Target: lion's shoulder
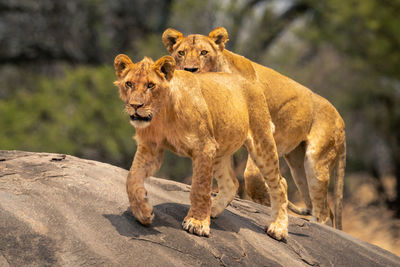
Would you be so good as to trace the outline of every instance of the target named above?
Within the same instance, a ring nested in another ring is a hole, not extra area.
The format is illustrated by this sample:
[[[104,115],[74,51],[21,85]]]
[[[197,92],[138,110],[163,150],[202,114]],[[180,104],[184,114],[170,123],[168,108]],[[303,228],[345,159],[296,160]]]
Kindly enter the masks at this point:
[[[224,62],[223,66],[220,66],[229,72],[234,73],[238,73],[244,77],[249,80],[253,80],[257,79],[256,71],[255,70],[252,61],[242,56],[225,49],[222,53],[223,58],[225,62]]]

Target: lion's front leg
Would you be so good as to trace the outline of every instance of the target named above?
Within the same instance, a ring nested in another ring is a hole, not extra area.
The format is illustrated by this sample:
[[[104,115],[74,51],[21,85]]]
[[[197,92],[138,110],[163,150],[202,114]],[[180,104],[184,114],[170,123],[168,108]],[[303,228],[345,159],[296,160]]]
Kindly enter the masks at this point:
[[[193,157],[193,174],[191,190],[190,194],[191,206],[189,211],[182,224],[183,228],[189,232],[201,236],[209,236],[210,232],[211,195],[211,189],[214,158],[215,158],[216,146],[214,142],[208,143],[203,150]]]
[[[144,186],[144,179],[155,173],[160,166],[162,161],[163,151],[153,146],[145,144],[139,144],[130,170],[127,178],[126,187],[129,201],[132,212],[136,219],[141,223],[145,225],[151,224],[154,218],[153,208],[149,202],[147,194],[147,191]]]

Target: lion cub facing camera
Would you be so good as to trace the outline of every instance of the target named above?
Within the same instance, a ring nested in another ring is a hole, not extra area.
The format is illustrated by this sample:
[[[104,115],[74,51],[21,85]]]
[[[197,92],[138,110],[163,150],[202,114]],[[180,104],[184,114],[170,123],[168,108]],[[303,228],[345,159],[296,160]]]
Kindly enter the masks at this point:
[[[252,159],[263,175],[270,189],[273,221],[268,228],[267,233],[274,238],[280,240],[286,238],[288,234],[287,196],[285,179],[280,176],[277,150],[271,129],[270,116],[266,100],[258,83],[252,83],[236,75],[225,73],[205,73],[196,75],[186,71],[175,70],[175,59],[166,55],[155,62],[148,58],[134,64],[127,55],[119,55],[115,58],[114,65],[118,79],[115,84],[119,89],[121,99],[126,103],[125,108],[130,117],[130,122],[136,128],[137,151],[127,178],[126,186],[131,209],[135,217],[143,224],[151,224],[154,217],[153,208],[149,203],[144,185],[144,179],[154,174],[159,168],[162,162],[164,149],[169,149],[179,155],[191,158],[193,163],[193,177],[190,195],[191,207],[182,224],[185,230],[201,236],[210,236],[210,216],[217,217],[234,198],[238,185],[230,169],[230,156],[244,144]],[[220,191],[215,198],[211,200],[211,189],[212,177],[216,178]]]

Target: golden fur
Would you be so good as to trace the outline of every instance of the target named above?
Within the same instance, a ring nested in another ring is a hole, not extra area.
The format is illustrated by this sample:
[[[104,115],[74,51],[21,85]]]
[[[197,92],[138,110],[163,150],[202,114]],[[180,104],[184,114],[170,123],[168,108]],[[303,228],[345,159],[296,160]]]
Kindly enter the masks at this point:
[[[135,64],[125,55],[117,55],[114,64],[118,80],[114,83],[119,89],[121,98],[126,104],[126,109],[136,130],[136,138],[138,146],[127,180],[127,192],[133,214],[142,224],[151,224],[154,217],[152,206],[148,202],[147,193],[144,187],[144,179],[154,173],[160,166],[164,149],[168,149],[182,156],[191,157],[193,164],[193,177],[190,195],[191,207],[183,223],[184,230],[203,236],[209,236],[210,216],[218,216],[234,198],[238,185],[230,166],[230,159],[233,153],[243,145],[247,148],[257,166],[263,174],[271,192],[272,213],[273,221],[269,226],[267,233],[278,240],[286,238],[288,233],[288,225],[286,181],[280,176],[277,151],[273,137],[267,103],[258,83],[251,83],[239,76],[225,73],[206,73],[197,75],[184,71],[175,70],[175,60],[169,56],[162,57],[154,63],[151,59],[147,58]],[[219,193],[211,202],[211,187],[213,175],[220,184]]]
[[[168,29],[163,33],[162,40],[167,49],[177,62],[177,69],[182,69],[198,73],[207,71],[234,73],[254,82],[260,82],[268,104],[272,121],[275,126],[274,138],[276,142],[279,156],[283,156],[288,164],[295,182],[308,208],[302,210],[289,203],[289,208],[297,213],[304,214],[311,212],[313,220],[323,223],[328,222],[332,215],[327,202],[327,194],[330,177],[330,173],[334,171],[335,228],[342,229],[341,218],[345,161],[346,157],[344,123],[336,109],[326,100],[303,86],[271,69],[258,64],[225,49],[225,44],[228,40],[228,34],[225,28],[219,27],[210,32],[209,36],[194,34],[185,37],[178,30]],[[268,188],[265,184],[261,175],[250,156],[246,167],[245,176],[246,191],[254,201],[264,204],[269,204]]]

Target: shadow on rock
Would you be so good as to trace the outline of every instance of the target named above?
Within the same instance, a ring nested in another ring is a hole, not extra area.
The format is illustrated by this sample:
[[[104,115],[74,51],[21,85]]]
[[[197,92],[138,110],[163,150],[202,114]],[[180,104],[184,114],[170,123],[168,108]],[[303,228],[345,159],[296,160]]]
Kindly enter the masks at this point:
[[[129,237],[135,237],[160,234],[161,228],[168,228],[182,230],[181,224],[188,212],[190,206],[177,203],[165,203],[154,206],[155,217],[151,226],[145,226],[136,220],[129,207],[121,215],[113,214],[104,214],[103,216],[108,219],[118,232],[121,235]],[[248,218],[243,217],[227,210],[225,210],[219,217],[211,220],[211,232],[217,232],[238,233],[241,228],[246,228],[256,233],[265,234],[266,227],[258,224]],[[166,229],[163,230],[164,233]]]
[[[152,224],[148,226],[142,225],[133,215],[129,207],[121,214],[104,214],[103,216],[108,219],[118,232],[121,235],[129,237],[135,237],[160,234],[159,228],[165,228],[182,229],[181,223],[186,215],[189,209],[188,205],[184,205],[175,203],[162,203],[164,204],[157,205],[153,207],[155,217]]]
[[[145,226],[140,223],[136,220],[132,214],[131,210],[128,208],[126,211],[119,215],[113,214],[104,214],[103,216],[108,219],[118,232],[121,235],[128,237],[137,237],[145,235],[153,235],[161,233],[154,229],[152,225],[150,226]]]

